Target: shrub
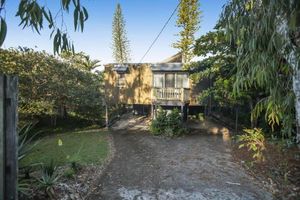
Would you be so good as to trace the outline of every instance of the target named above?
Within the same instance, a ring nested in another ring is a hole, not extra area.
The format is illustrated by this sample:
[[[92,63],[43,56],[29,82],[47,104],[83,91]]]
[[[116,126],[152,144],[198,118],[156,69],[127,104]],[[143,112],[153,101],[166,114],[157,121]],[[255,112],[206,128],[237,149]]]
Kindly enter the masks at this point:
[[[153,120],[150,126],[150,131],[155,135],[162,135],[170,137],[178,136],[186,132],[180,113],[178,109],[173,109],[169,114],[165,111],[160,108],[159,107],[156,119]]]
[[[239,145],[239,148],[247,147],[249,151],[252,151],[253,153],[252,157],[257,161],[264,161],[264,157],[263,152],[265,149],[265,142],[264,133],[263,135],[262,129],[255,128],[253,129],[244,129],[245,134],[243,135],[238,136],[238,141],[242,143],[242,144]]]
[[[166,128],[167,122],[167,113],[166,111],[161,109],[162,108],[158,108],[157,113],[156,119],[153,120],[150,126],[150,131],[155,135],[162,135],[164,132]]]
[[[202,122],[205,120],[204,113],[199,113],[198,116],[199,121]]]

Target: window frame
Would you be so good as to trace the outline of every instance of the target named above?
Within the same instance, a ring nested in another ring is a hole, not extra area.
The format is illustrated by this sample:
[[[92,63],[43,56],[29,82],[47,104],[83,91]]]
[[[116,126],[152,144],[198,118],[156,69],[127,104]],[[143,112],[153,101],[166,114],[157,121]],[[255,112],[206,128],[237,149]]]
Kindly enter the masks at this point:
[[[125,83],[126,81],[125,77],[125,73],[119,73],[118,76],[118,81],[117,85],[120,89],[121,88],[125,87]]]
[[[179,88],[189,88],[190,88],[190,86],[189,77],[187,72],[155,72],[154,74],[153,72],[152,85],[155,88],[166,88],[166,75],[169,74],[174,74],[174,82],[175,80],[174,88],[178,88],[178,75],[181,75],[183,77],[182,82],[182,87]],[[158,75],[163,77],[163,80],[162,87],[159,87],[155,86],[155,77],[153,77]],[[185,81],[187,82],[184,82]]]

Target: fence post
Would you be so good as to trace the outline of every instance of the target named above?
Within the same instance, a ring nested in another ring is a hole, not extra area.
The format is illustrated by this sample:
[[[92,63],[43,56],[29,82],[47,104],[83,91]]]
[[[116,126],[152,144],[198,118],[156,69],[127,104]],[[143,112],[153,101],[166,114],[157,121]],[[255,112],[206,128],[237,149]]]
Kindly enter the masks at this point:
[[[17,87],[18,83],[18,79],[16,76],[12,76],[0,75],[0,130],[1,160],[1,185],[1,191],[3,190],[0,197],[6,200],[14,200],[18,199],[17,190],[18,161],[17,150],[17,121],[17,96],[18,92]]]
[[[4,115],[4,76],[0,74],[0,200],[4,200],[4,174],[5,176],[4,167],[4,161],[5,157],[4,152]]]

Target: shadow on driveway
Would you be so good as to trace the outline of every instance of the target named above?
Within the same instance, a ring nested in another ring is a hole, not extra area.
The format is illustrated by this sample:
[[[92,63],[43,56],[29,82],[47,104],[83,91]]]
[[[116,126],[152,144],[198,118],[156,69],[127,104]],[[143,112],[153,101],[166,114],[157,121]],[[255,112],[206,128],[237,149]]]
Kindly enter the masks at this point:
[[[152,136],[147,130],[141,129],[136,129],[125,127],[112,131],[116,152],[115,157],[107,168],[105,173],[99,181],[99,187],[97,193],[91,195],[89,199],[117,199],[132,200],[136,199],[143,200],[149,199],[170,200],[183,199],[190,200],[197,199],[201,200],[212,199],[243,199],[247,200],[256,199],[272,199],[272,195],[266,191],[236,163],[232,160],[229,140],[224,140],[223,136],[207,134],[202,130],[194,131],[195,134],[174,139]]]

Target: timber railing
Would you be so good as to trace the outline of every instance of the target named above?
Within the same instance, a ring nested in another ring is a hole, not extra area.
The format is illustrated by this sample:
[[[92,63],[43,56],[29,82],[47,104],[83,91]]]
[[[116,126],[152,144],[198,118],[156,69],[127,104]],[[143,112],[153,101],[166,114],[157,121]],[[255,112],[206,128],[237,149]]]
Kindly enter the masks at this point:
[[[186,102],[189,101],[190,91],[190,89],[186,88],[152,88],[152,100],[170,100]]]

